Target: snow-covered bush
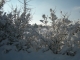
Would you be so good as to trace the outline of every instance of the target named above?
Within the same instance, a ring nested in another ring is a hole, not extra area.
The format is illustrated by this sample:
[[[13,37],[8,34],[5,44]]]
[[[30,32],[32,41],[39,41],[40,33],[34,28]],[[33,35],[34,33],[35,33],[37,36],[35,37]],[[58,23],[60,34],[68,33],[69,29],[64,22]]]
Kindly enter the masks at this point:
[[[20,10],[19,12],[17,6],[14,10],[13,8],[13,12],[12,10],[10,14],[9,12],[7,15],[7,13],[2,11],[1,8],[2,8],[3,4],[3,2],[1,3],[2,5],[0,5],[1,6],[0,10],[1,10],[0,13],[1,11],[0,16],[0,45],[1,47],[5,45],[9,46],[7,45],[16,46],[16,47],[18,50],[22,49],[20,50],[25,49],[22,47],[26,46],[26,48],[29,47],[30,43],[31,42],[29,42],[34,34],[30,34],[32,33],[32,29],[30,28],[31,26],[29,23],[30,19],[31,21],[31,16],[29,8],[26,13],[25,11],[24,11],[20,13]],[[25,42],[23,43],[19,41],[21,41]],[[5,41],[5,43],[2,42]],[[4,1],[5,0],[1,0],[3,1]],[[25,7],[24,9],[26,9]],[[6,41],[7,39],[7,43]],[[34,38],[33,39],[34,41]],[[20,47],[17,47],[18,46]]]
[[[80,43],[79,39],[80,39],[79,35],[80,33],[80,23],[78,22],[74,24],[71,23],[73,22],[69,20],[67,15],[66,14],[62,14],[62,12],[61,10],[62,18],[59,18],[59,20],[55,14],[55,11],[51,9],[50,10],[51,15],[50,13],[51,16],[49,18],[52,22],[52,28],[53,28],[49,33],[49,29],[46,30],[48,30],[45,35],[43,32],[42,36],[43,34],[45,37],[46,42],[47,40],[47,44],[49,48],[49,49],[53,51],[53,53],[58,54],[58,53],[63,54],[65,54],[73,56],[75,55],[77,50],[76,49],[80,48],[79,45],[80,47],[79,43]],[[46,35],[48,34],[50,36],[47,37]],[[52,34],[50,34],[51,31]]]
[[[3,6],[5,1],[3,0],[1,1],[4,1],[0,3],[0,48],[2,48],[3,52],[7,53],[12,50],[19,51],[21,50],[26,51],[29,53],[32,51],[29,51],[29,48],[32,48],[37,51],[41,49],[44,53],[45,52],[49,50],[51,50],[53,53],[57,54],[61,54],[65,55],[64,54],[68,55],[73,56],[76,54],[78,49],[80,49],[80,21],[76,22],[73,24],[72,25],[72,21],[70,21],[66,15],[61,12],[62,16],[62,18],[57,18],[56,14],[55,16],[55,11],[51,9],[50,10],[50,17],[49,17],[44,14],[42,16],[43,20],[39,20],[45,25],[43,26],[44,25],[38,26],[36,23],[33,27],[30,23],[29,25],[29,21],[31,20],[31,14],[30,12],[31,10],[27,8],[27,11],[25,6],[22,12],[17,8],[17,7],[13,9],[10,13],[3,12],[2,9]],[[52,22],[52,26],[49,26],[47,25],[48,21],[48,17]],[[26,6],[26,4],[23,5]],[[23,0],[25,1],[27,0]]]

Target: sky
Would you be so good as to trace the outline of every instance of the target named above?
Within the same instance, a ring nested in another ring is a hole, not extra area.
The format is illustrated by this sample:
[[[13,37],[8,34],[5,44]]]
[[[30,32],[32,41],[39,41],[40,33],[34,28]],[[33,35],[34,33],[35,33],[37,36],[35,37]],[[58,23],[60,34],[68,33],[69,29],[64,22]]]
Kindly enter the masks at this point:
[[[63,13],[67,13],[68,11],[68,15],[70,15],[69,19],[73,21],[75,21],[79,19],[80,19],[80,0],[32,0],[27,4],[29,4],[28,7],[32,8],[32,15],[33,17],[31,23],[34,24],[34,23],[41,24],[39,20],[43,19],[42,18],[43,13],[44,14],[50,16],[50,11],[49,11],[51,7],[53,10],[55,9],[57,17],[60,18],[61,16],[60,11],[63,11]],[[22,9],[21,6],[22,8],[22,4],[17,0],[11,0],[11,1],[6,3],[4,6],[4,11],[9,12],[11,9],[12,4],[15,8],[16,5]],[[22,2],[23,2],[23,0],[19,0]],[[56,6],[56,10],[55,8]],[[50,20],[49,19],[49,21],[50,21]]]

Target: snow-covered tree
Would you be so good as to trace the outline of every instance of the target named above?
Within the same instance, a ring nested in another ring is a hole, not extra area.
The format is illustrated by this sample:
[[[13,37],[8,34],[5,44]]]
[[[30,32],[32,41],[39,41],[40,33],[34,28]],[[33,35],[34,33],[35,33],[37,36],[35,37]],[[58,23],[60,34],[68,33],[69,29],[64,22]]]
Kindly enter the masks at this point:
[[[28,32],[29,30],[30,35],[32,34],[31,33],[28,27],[30,27],[29,22],[31,19],[31,15],[29,9],[24,8],[26,9],[26,11],[25,13],[23,9],[23,12],[20,13],[20,9],[19,12],[17,6],[14,10],[13,8],[13,11],[10,11],[12,12],[7,14],[5,11],[4,13],[2,9],[1,11],[2,6],[3,8],[3,2],[4,4],[5,0],[2,0],[2,2],[0,2],[1,3],[0,6],[0,10],[1,10],[0,13],[0,34],[1,32],[0,37],[0,44],[1,42],[0,46],[7,45],[7,47],[10,46],[17,46],[15,47],[19,50],[21,49],[22,50],[24,45],[26,45],[26,47],[27,49],[27,45],[29,47],[28,45],[30,44],[28,43],[30,39],[31,36],[28,36],[29,35]],[[20,47],[17,48],[18,45]],[[11,47],[10,49],[12,49]]]
[[[53,51],[53,53],[58,54],[58,53],[65,54],[73,56],[76,54],[76,49],[75,51],[76,47],[78,49],[80,45],[79,44],[79,37],[80,39],[79,34],[80,31],[79,30],[80,25],[79,27],[80,23],[78,23],[72,24],[72,20],[71,22],[68,18],[70,16],[67,16],[67,13],[65,14],[62,13],[62,10],[61,12],[62,18],[57,18],[57,16],[55,14],[55,10],[50,9],[50,17],[49,18],[52,22],[52,28],[53,28],[49,33],[49,28],[47,32],[45,32],[49,35],[47,38],[46,34],[43,33],[42,35],[46,36],[44,37],[48,39],[44,39],[47,41],[47,46],[48,44],[49,49]],[[43,22],[43,20],[40,21]],[[50,34],[51,33],[53,34]]]

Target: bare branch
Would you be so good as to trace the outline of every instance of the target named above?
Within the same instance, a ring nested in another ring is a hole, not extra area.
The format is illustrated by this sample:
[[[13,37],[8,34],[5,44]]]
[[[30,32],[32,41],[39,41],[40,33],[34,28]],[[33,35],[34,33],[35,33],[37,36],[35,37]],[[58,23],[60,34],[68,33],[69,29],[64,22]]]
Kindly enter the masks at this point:
[[[55,14],[56,10],[56,5],[55,8],[53,11]]]
[[[11,3],[11,7],[8,3],[8,5],[11,9],[13,12],[13,5]]]
[[[70,15],[71,15],[71,11],[69,15],[67,15],[67,17],[68,19]]]
[[[19,0],[18,1],[23,4],[25,3],[23,3]]]
[[[30,1],[26,1],[27,4],[29,2],[33,0],[28,0]]]

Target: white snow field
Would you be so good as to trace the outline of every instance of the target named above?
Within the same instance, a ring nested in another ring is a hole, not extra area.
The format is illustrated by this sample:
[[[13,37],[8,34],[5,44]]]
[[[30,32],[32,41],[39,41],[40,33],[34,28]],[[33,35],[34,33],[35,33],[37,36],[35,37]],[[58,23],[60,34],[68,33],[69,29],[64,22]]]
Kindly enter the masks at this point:
[[[22,50],[18,52],[17,52],[13,50],[12,49],[9,53],[5,53],[1,51],[3,49],[0,49],[0,60],[80,60],[80,52],[79,50],[75,56],[62,55],[60,54],[55,54],[51,51],[50,50],[46,52],[43,53],[41,50],[37,51],[35,51],[32,49],[30,49],[31,53],[27,53],[26,51],[22,51]]]

